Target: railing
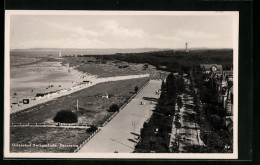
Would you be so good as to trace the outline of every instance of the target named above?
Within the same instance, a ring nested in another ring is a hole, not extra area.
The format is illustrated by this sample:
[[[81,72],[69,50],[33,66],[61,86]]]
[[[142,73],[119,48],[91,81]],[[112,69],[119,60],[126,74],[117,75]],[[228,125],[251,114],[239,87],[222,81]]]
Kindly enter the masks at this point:
[[[123,110],[124,107],[138,94],[150,81],[149,79],[136,93],[127,100],[127,102],[123,104],[120,108],[118,112],[116,112],[105,121],[101,126],[102,127],[103,127],[111,120],[119,113],[119,111]]]
[[[57,127],[61,126],[76,127],[87,127],[91,126],[90,124],[82,123],[73,124],[65,123],[31,123],[27,122],[29,123],[10,123],[10,126],[15,126],[13,127],[18,126],[57,126]]]
[[[116,112],[108,118],[101,126],[103,127],[111,120],[119,113],[117,112]]]
[[[99,128],[94,132],[86,139],[74,150],[74,153],[79,151],[89,140],[93,138],[94,135],[96,134],[101,130]]]

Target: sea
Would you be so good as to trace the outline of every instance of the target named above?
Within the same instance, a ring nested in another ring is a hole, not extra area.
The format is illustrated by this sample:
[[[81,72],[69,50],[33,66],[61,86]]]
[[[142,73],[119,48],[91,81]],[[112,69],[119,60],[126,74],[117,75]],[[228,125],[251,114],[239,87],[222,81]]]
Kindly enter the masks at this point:
[[[62,65],[61,61],[50,62],[48,61],[42,60],[42,56],[33,55],[33,54],[29,55],[27,54],[23,55],[19,54],[19,55],[10,53],[10,94],[11,104],[13,103],[15,104],[20,102],[24,99],[28,98],[29,99],[33,99],[37,93],[44,93],[48,92],[55,91],[67,88],[76,84],[82,82],[81,77],[83,73],[81,73],[75,69],[67,66]]]

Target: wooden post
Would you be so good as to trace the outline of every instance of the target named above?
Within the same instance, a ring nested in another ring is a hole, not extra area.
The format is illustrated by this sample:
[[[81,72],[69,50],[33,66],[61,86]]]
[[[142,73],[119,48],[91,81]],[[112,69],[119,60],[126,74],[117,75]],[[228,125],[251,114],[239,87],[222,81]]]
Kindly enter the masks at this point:
[[[77,112],[78,110],[78,99],[77,101]]]
[[[134,134],[134,140],[133,138],[134,142],[134,149],[135,147],[135,121],[132,121],[132,125],[134,130],[133,136]]]

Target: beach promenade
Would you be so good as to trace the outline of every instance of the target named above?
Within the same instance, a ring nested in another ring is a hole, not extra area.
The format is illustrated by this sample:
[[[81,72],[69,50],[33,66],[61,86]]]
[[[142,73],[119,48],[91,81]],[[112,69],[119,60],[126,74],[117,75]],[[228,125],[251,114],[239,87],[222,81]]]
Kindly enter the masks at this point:
[[[97,84],[100,83],[107,82],[124,80],[131,79],[146,77],[149,77],[149,74],[145,74],[141,75],[137,75],[119,76],[102,78],[98,78],[92,77],[91,79],[87,79],[92,83],[84,84],[82,84],[74,87],[70,87],[68,91],[67,89],[65,92],[54,95],[53,96],[38,100],[30,100],[30,104],[20,104],[20,106],[15,105],[17,106],[12,105],[12,107],[10,111],[10,114],[26,109],[37,105],[40,104],[45,103],[54,99],[58,98],[62,96],[68,95],[80,90],[84,89]]]
[[[143,98],[154,98],[158,99],[159,95],[154,94],[161,86],[161,81],[157,80],[151,80],[136,96],[136,97],[129,102],[106,126],[101,128],[100,132],[97,134],[87,143],[78,151],[81,153],[114,153],[115,151],[121,153],[130,153],[134,151],[135,146],[139,139],[140,133],[141,128],[143,127],[143,123],[149,119],[156,104]],[[141,101],[143,103],[141,106]]]

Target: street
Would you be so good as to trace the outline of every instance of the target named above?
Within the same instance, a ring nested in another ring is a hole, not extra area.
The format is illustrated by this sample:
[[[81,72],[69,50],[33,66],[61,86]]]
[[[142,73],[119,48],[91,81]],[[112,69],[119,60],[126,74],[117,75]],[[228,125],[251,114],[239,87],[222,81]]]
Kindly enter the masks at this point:
[[[193,110],[194,106],[193,101],[193,96],[185,92],[184,94],[180,95],[181,98],[183,103],[183,107],[180,109],[180,113],[181,119],[180,121],[182,126],[178,131],[178,134],[181,135],[182,139],[180,142],[180,152],[184,151],[183,147],[187,145],[203,145],[203,143],[200,138],[199,134],[199,130],[200,128],[198,124],[196,124],[195,119],[196,112]],[[186,82],[186,91],[190,91],[188,87],[189,82]]]

